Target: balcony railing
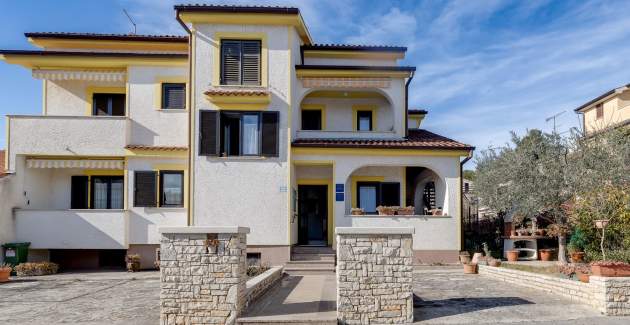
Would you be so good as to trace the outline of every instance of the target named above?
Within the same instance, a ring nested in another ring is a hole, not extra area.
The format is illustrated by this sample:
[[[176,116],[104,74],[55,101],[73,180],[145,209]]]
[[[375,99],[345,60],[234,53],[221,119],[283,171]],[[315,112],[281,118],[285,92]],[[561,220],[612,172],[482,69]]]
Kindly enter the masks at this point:
[[[64,156],[68,155],[87,156],[119,156],[124,155],[124,149],[127,144],[129,129],[129,121],[127,117],[77,116],[34,116],[12,115],[8,119],[9,141],[9,151],[11,155],[17,154],[32,155],[57,155]]]

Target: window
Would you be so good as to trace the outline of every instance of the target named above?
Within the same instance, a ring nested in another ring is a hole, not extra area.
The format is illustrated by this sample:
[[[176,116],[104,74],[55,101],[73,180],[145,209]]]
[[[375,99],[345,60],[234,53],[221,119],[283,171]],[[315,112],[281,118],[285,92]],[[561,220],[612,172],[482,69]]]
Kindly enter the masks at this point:
[[[429,214],[429,210],[435,209],[436,207],[436,196],[435,183],[433,182],[428,182],[425,186],[423,190],[423,201],[425,208],[424,214]]]
[[[604,114],[603,106],[602,104],[598,104],[596,107],[596,119],[602,119]]]
[[[220,81],[221,85],[248,85],[259,86],[261,83],[261,40],[221,40],[221,76]]]
[[[92,100],[93,106],[93,110],[92,114],[95,116],[125,116],[125,94],[94,93]]]
[[[186,99],[186,83],[162,83],[162,100],[161,109],[185,109]]]
[[[134,171],[134,207],[155,207],[157,202],[156,201],[156,171]]]
[[[356,115],[357,120],[356,123],[358,132],[359,131],[372,131],[373,127],[372,122],[372,111],[357,111],[357,117]]]
[[[279,112],[224,111],[220,112],[214,111],[201,111],[200,116],[200,135],[199,148],[200,155],[238,156],[278,156],[278,132]]]
[[[302,130],[322,130],[322,110],[317,110],[310,109],[301,111],[302,115]]]
[[[123,209],[124,193],[123,176],[91,176],[91,209]]]
[[[182,171],[161,171],[160,174],[160,206],[181,207],[183,206],[184,197],[183,193],[184,181],[184,175]]]
[[[376,213],[376,208],[379,206],[400,206],[400,183],[388,182],[357,182],[357,199],[358,207],[363,209],[367,213]]]

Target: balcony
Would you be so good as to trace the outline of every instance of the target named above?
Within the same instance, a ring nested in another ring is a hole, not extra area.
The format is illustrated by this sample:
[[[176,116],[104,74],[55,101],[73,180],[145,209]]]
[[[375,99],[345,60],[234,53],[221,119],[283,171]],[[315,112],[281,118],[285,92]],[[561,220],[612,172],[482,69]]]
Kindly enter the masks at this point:
[[[8,125],[9,139],[8,148],[11,155],[32,155],[65,156],[69,155],[86,156],[119,156],[124,155],[124,149],[127,143],[128,131],[130,123],[127,117],[79,116],[36,116],[12,115],[8,118]]]
[[[17,209],[15,213],[15,221],[16,241],[31,242],[31,249],[125,249],[127,245],[126,240],[126,226],[128,217],[126,210],[31,210]]]

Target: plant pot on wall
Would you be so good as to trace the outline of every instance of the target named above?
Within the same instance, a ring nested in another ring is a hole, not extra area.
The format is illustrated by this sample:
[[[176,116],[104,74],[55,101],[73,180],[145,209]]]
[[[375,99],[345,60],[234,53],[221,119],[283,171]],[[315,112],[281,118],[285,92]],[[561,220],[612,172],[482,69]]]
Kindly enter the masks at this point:
[[[576,272],[576,276],[580,282],[586,283],[590,283],[589,282],[590,275],[585,273],[579,272],[580,271]]]
[[[609,277],[630,277],[630,264],[621,262],[609,261],[599,261],[591,264],[591,269],[592,273],[596,276]]]
[[[9,277],[12,270],[12,268],[7,266],[6,267],[1,265],[0,266],[0,283],[9,281]]]
[[[584,252],[571,252],[571,255],[570,253],[572,263],[583,263],[585,254]]]
[[[515,262],[518,261],[519,251],[517,250],[510,250],[506,251],[507,260],[511,262]]]
[[[550,261],[553,259],[554,251],[553,249],[540,249],[539,252],[540,257],[542,261]]]
[[[398,207],[383,206],[379,206],[375,209],[377,209],[379,215],[393,216],[398,208]]]
[[[467,264],[463,264],[464,274],[477,274],[478,272],[478,266],[477,264],[469,263],[465,263]]]
[[[494,267],[500,267],[501,265],[501,260],[492,258],[488,261],[488,265]]]

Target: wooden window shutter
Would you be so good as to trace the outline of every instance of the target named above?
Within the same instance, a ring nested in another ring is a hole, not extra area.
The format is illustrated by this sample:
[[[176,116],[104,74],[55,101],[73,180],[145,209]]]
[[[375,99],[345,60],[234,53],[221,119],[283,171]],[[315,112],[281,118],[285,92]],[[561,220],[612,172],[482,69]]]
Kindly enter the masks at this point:
[[[261,65],[261,41],[242,41],[242,85],[260,85]]]
[[[88,209],[88,176],[71,176],[71,209]]]
[[[135,171],[134,176],[134,207],[157,207],[157,200],[156,198],[157,194],[156,179],[157,179],[155,171]]]
[[[185,109],[186,93],[186,88],[184,83],[163,83],[162,86],[162,92],[163,96],[162,101],[162,109]]]
[[[262,144],[261,153],[263,156],[278,157],[279,155],[279,112],[275,111],[268,112],[262,112],[262,125],[261,134],[262,138],[261,140]]]
[[[199,132],[199,155],[206,156],[214,156],[218,155],[218,131],[219,115],[217,111],[212,111],[204,110],[200,111]]]
[[[229,40],[223,40],[221,43],[221,78],[220,83],[223,85],[239,85],[242,83],[241,76],[241,48],[242,44],[241,41]]]

